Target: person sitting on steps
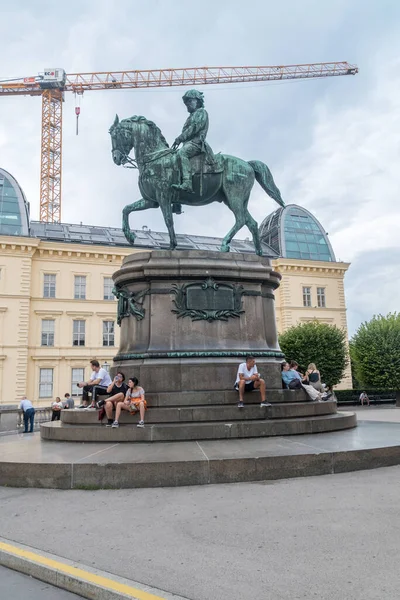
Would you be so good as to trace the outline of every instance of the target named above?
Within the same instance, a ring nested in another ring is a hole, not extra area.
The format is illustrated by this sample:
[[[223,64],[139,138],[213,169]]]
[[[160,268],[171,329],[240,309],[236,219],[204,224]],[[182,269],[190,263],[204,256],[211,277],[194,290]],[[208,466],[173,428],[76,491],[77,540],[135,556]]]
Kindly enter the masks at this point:
[[[266,401],[266,390],[265,381],[260,376],[258,372],[254,357],[252,356],[246,356],[246,362],[241,363],[238,368],[235,385],[235,389],[239,391],[239,399],[238,408],[244,408],[243,397],[244,391],[249,392],[259,388],[261,397],[261,407],[271,406],[271,404]]]
[[[113,422],[112,427],[119,427],[119,419],[122,410],[129,411],[131,414],[135,414],[138,410],[140,414],[140,420],[136,427],[144,428],[144,416],[147,405],[145,398],[145,392],[143,388],[139,386],[139,380],[135,377],[133,377],[128,380],[128,390],[124,399],[126,400],[118,402],[116,409],[115,421]]]
[[[321,380],[320,372],[319,371],[314,363],[310,363],[307,368],[306,375],[308,379],[309,384],[313,387],[318,391],[322,393],[324,390]]]
[[[290,389],[301,389],[302,380],[301,376],[295,369],[291,368],[291,366],[288,362],[284,362],[281,366],[282,374],[282,379],[286,387]]]
[[[290,389],[303,389],[306,393],[309,400],[314,401],[321,402],[322,398],[321,393],[314,389],[308,382],[308,375],[303,376],[302,374],[297,371],[298,367],[298,363],[292,360],[290,364],[286,362],[282,364],[282,378],[289,388]]]
[[[95,408],[98,395],[106,395],[108,386],[111,384],[111,379],[108,372],[103,368],[101,368],[99,362],[93,358],[90,362],[92,373],[89,382],[81,382],[76,385],[80,388],[83,388],[82,403],[78,408]],[[91,402],[89,405],[89,392],[92,396]]]
[[[125,382],[125,376],[123,372],[118,371],[114,379],[108,387],[106,392],[112,395],[106,400],[101,400],[97,403],[97,407],[100,408],[105,404],[105,410],[108,422],[106,426],[111,427],[113,422],[112,413],[115,408],[119,402],[123,401],[125,397],[128,390],[128,386]]]

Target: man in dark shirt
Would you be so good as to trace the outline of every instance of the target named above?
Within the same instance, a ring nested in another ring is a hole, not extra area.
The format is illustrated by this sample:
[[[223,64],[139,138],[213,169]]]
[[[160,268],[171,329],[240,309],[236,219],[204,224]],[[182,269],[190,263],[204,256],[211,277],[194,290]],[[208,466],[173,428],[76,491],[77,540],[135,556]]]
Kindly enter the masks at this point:
[[[111,426],[113,422],[113,418],[112,413],[115,408],[117,403],[124,400],[128,387],[125,381],[125,375],[121,372],[117,372],[117,373],[113,380],[107,389],[107,393],[112,394],[105,402],[105,409],[108,422],[106,426]],[[105,401],[102,400],[97,403],[97,407],[101,408]]]

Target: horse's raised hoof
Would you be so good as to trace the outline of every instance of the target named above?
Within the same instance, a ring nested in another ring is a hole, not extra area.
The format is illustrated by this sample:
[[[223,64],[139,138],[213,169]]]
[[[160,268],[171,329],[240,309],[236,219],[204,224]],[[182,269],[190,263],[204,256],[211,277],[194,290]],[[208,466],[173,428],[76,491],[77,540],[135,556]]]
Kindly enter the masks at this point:
[[[230,248],[229,245],[227,245],[223,244],[221,247],[220,251],[223,252],[230,252]]]
[[[256,253],[258,256],[263,256],[263,254],[262,250],[257,250]]]

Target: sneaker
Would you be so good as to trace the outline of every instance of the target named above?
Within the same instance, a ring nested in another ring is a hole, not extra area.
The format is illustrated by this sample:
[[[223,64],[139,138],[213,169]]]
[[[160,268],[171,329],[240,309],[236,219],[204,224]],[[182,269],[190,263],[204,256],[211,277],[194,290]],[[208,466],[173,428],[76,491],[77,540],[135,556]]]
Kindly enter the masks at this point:
[[[239,401],[237,406],[238,408],[242,408],[244,407],[244,403],[241,401]]]
[[[97,402],[96,403],[96,407],[97,409],[101,409],[105,404],[106,401],[105,400],[101,400]]]
[[[109,419],[106,425],[106,427],[112,427],[113,423],[113,420],[111,419]]]
[[[142,428],[144,428],[145,424],[144,426],[144,421],[140,420],[137,425],[137,427]]]
[[[264,401],[265,402],[261,402],[260,407],[267,407],[271,406],[271,403]]]
[[[118,421],[114,421],[111,426],[111,427],[115,428],[119,427],[119,425]]]
[[[78,406],[78,409],[82,409],[86,408],[86,406],[82,404]]]
[[[95,405],[92,404],[86,407],[84,408],[87,410],[91,410],[96,409]]]

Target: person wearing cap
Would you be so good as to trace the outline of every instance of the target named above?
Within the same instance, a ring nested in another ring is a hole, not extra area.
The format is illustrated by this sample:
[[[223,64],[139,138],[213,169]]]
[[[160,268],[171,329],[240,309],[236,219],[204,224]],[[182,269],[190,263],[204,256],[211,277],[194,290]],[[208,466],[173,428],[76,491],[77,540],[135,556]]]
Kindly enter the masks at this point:
[[[203,93],[196,90],[190,90],[183,95],[183,100],[190,114],[185,123],[181,134],[177,137],[172,146],[172,149],[177,151],[181,166],[182,184],[173,184],[172,187],[178,190],[193,193],[192,180],[192,174],[190,162],[190,158],[203,153],[206,153],[208,159],[213,161],[213,154],[211,149],[205,141],[208,130],[209,123],[208,114],[204,107],[204,102]],[[181,148],[177,148],[182,144]]]

